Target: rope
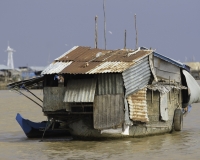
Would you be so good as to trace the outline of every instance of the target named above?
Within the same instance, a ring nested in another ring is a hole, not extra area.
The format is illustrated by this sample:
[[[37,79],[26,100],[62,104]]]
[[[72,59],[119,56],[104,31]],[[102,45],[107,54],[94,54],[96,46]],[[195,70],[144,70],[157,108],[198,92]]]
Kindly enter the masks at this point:
[[[51,125],[53,121],[48,120],[48,123],[47,121],[46,126],[43,133],[41,141],[43,141],[44,135],[46,131]]]

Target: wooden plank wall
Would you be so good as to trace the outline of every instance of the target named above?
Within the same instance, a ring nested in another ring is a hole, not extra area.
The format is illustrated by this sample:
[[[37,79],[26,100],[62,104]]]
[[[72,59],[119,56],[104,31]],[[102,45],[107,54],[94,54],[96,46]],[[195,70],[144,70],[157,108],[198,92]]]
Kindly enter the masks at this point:
[[[55,111],[63,109],[70,110],[69,105],[68,103],[64,103],[63,100],[65,92],[66,87],[44,87],[43,105],[43,111]]]
[[[168,80],[170,76],[170,80],[176,80],[174,81],[179,82],[181,81],[180,68],[170,63],[160,59],[156,57],[154,57],[154,61],[155,73],[158,79],[166,79]]]
[[[122,93],[117,95],[103,95],[95,96],[94,107],[93,113],[94,115],[94,128],[97,129],[103,129],[115,127],[122,124],[124,120],[124,101]]]

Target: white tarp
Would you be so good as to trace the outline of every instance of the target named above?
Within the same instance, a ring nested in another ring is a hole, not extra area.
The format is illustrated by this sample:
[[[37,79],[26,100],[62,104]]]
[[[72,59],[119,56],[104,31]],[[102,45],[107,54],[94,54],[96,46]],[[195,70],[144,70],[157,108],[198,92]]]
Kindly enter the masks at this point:
[[[187,84],[188,88],[188,92],[190,95],[190,99],[188,103],[188,105],[192,104],[193,103],[199,103],[200,101],[200,87],[198,83],[197,82],[190,73],[185,70],[182,71],[186,79]]]
[[[169,119],[168,114],[168,105],[167,100],[168,102],[167,96],[169,95],[165,94],[160,94],[160,109],[161,119],[165,121],[167,121]]]

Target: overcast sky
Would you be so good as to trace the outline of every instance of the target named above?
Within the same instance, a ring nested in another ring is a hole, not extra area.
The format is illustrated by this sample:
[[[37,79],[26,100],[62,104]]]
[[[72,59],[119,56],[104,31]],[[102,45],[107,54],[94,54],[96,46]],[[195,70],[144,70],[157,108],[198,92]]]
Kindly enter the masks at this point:
[[[94,47],[94,38],[95,24],[94,19],[97,14],[98,18],[98,48],[104,49],[104,27],[103,0],[0,0],[0,64],[7,65],[7,55],[6,51],[9,40],[10,47],[17,51],[14,54],[14,67],[25,66],[46,66],[59,56],[74,46],[85,46]],[[135,49],[135,39],[134,14],[137,14],[138,41],[137,45],[155,49],[159,53],[182,62],[187,61],[200,61],[200,54],[198,48],[200,45],[200,0],[122,0],[106,0],[106,27],[107,49],[120,49],[124,47],[124,30],[127,29],[127,48]]]

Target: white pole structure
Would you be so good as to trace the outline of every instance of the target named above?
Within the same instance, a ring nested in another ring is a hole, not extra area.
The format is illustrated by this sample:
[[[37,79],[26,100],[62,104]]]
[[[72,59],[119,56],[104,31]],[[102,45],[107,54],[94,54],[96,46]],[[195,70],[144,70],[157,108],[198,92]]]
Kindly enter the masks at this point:
[[[14,51],[15,53],[15,50],[11,48],[10,47],[8,44],[7,50],[5,52],[9,53],[8,54],[7,66],[11,69],[14,69],[13,54]]]

